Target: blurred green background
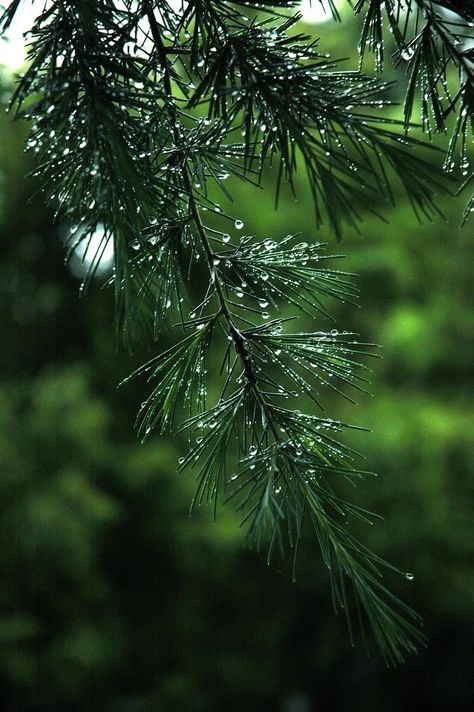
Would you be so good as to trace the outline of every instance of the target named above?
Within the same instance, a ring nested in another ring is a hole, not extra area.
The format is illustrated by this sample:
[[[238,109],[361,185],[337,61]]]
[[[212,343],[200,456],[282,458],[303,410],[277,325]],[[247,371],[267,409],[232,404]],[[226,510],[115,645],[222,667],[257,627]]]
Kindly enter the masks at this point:
[[[288,561],[265,566],[264,557],[246,550],[235,513],[223,509],[216,525],[205,508],[187,517],[193,486],[192,474],[175,475],[175,467],[184,445],[178,437],[154,437],[142,447],[133,434],[134,415],[147,390],[141,381],[117,390],[117,383],[150,355],[139,350],[132,356],[115,347],[112,292],[96,282],[86,296],[79,297],[79,281],[64,265],[63,226],[55,225],[34,182],[24,177],[32,165],[22,152],[25,128],[1,115],[0,276],[2,333],[0,399],[0,568],[0,705],[7,711],[208,712],[317,712],[321,710],[436,711],[473,709],[472,669],[474,646],[474,540],[472,454],[472,226],[459,230],[462,203],[453,199],[441,201],[447,220],[420,226],[402,194],[396,208],[385,209],[388,225],[368,217],[359,236],[349,233],[341,246],[323,230],[316,231],[303,177],[297,203],[288,195],[275,214],[271,190],[258,196],[237,184],[235,201],[248,233],[274,237],[301,230],[305,240],[329,241],[328,251],[347,255],[341,268],[360,274],[360,308],[329,304],[340,328],[356,330],[364,340],[382,344],[383,358],[373,363],[372,397],[362,398],[358,407],[328,398],[328,415],[373,429],[352,441],[367,455],[366,468],[380,473],[355,494],[360,504],[383,514],[385,521],[362,533],[364,540],[396,565],[415,574],[413,583],[395,574],[388,586],[423,615],[430,646],[396,670],[387,670],[374,650],[368,658],[361,643],[351,649],[343,617],[333,615],[328,578],[311,537],[302,548],[296,584],[292,583]],[[353,25],[325,37],[324,50],[357,44]],[[330,322],[319,321],[316,329],[332,328]]]

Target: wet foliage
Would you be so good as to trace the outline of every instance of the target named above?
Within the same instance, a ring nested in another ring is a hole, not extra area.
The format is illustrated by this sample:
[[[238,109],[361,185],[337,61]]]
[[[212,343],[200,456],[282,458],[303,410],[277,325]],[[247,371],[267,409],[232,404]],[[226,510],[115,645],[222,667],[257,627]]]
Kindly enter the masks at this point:
[[[231,501],[241,514],[252,544],[272,552],[292,549],[295,557],[305,520],[312,524],[330,577],[335,608],[344,608],[352,631],[352,609],[369,624],[386,662],[397,663],[423,640],[417,615],[392,595],[383,582],[383,571],[394,569],[347,531],[350,517],[371,523],[373,516],[338,494],[338,481],[365,479],[355,452],[339,441],[339,432],[354,427],[314,414],[326,389],[351,400],[355,392],[367,392],[367,360],[375,350],[347,331],[298,331],[296,315],[328,316],[327,298],[353,302],[357,293],[350,276],[334,268],[321,244],[309,244],[292,234],[264,239],[247,234],[238,206],[228,206],[237,179],[261,188],[273,168],[277,201],[285,184],[295,191],[297,166],[305,169],[317,226],[327,222],[339,238],[347,227],[358,228],[363,213],[384,211],[401,185],[417,213],[430,217],[439,212],[437,195],[447,187],[443,168],[434,166],[437,153],[410,132],[416,92],[421,88],[423,129],[441,131],[451,113],[458,112],[445,167],[453,170],[459,145],[463,174],[468,175],[467,142],[472,120],[470,51],[461,46],[472,20],[470,9],[459,9],[456,24],[426,3],[364,2],[357,3],[354,10],[365,13],[360,51],[375,50],[377,70],[383,66],[382,11],[386,11],[398,49],[397,61],[406,61],[409,71],[404,119],[392,118],[390,84],[357,71],[344,71],[310,37],[298,31],[298,14],[288,14],[294,2],[246,3],[191,0],[185,3],[64,0],[45,4],[29,32],[29,65],[12,98],[18,113],[30,122],[28,147],[36,155],[36,173],[61,219],[69,221],[69,252],[91,243],[101,225],[101,237],[84,283],[91,281],[110,242],[113,246],[117,334],[131,347],[146,341],[159,352],[132,376],[146,375],[153,386],[137,417],[141,437],[173,428],[188,431],[189,449],[179,463],[197,474],[196,503]],[[163,351],[156,344],[168,328],[176,334],[175,344]],[[2,16],[1,25],[7,30],[19,3],[13,1]],[[450,90],[447,71],[452,63],[459,69],[458,88]],[[208,382],[219,383],[217,397],[210,403]],[[195,285],[204,264],[205,282]]]

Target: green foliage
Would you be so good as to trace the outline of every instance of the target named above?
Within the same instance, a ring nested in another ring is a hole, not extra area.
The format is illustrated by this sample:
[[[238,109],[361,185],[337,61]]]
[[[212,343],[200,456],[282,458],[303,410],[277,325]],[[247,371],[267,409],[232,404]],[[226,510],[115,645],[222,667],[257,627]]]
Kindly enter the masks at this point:
[[[402,3],[395,0],[358,0],[354,7],[355,12],[363,14],[364,18],[359,47],[362,60],[367,50],[374,53],[377,67],[380,72],[383,68],[385,39],[383,27],[384,17],[397,47],[392,57],[396,64],[405,64],[407,81],[404,111],[407,127],[415,112],[419,113],[424,131],[430,133],[451,131],[451,137],[445,165],[447,171],[453,171],[458,165],[465,179],[462,188],[470,187],[474,175],[470,167],[469,144],[473,141],[474,83],[473,46],[474,4],[460,0],[406,0]],[[474,195],[469,201],[463,214],[466,221],[474,204]],[[450,120],[451,116],[458,114],[453,124]],[[415,101],[418,93],[420,99],[419,106]]]
[[[406,20],[401,20],[401,2],[358,2],[355,11],[367,10],[360,47],[375,50],[379,69],[383,60],[382,5],[387,12],[401,58],[410,66],[404,122],[389,115],[391,85],[357,72],[344,72],[295,27],[299,17],[284,11],[295,3],[246,3],[250,16],[242,15],[241,3],[192,0],[178,10],[170,3],[63,0],[43,8],[30,31],[29,65],[13,96],[19,114],[30,121],[29,147],[37,156],[35,175],[41,179],[58,214],[70,222],[69,250],[91,243],[99,224],[105,228],[86,281],[93,277],[109,241],[113,241],[117,330],[131,346],[138,339],[154,343],[165,329],[177,323],[182,339],[137,370],[134,375],[148,374],[156,385],[139,410],[139,431],[144,438],[156,427],[163,433],[178,420],[189,433],[189,451],[180,464],[195,469],[198,486],[195,501],[217,503],[223,497],[237,502],[253,544],[284,550],[284,540],[296,551],[306,518],[313,524],[331,579],[334,604],[349,613],[352,588],[357,609],[366,617],[387,663],[397,663],[422,640],[417,615],[397,600],[382,583],[383,570],[392,568],[345,529],[349,517],[371,522],[371,516],[336,493],[332,483],[366,476],[355,464],[355,453],[334,438],[347,425],[285,407],[285,401],[321,406],[319,390],[333,391],[350,399],[344,387],[366,392],[366,372],[358,360],[371,354],[350,332],[288,331],[293,318],[282,315],[289,305],[303,314],[326,313],[325,297],[353,300],[356,292],[346,274],[322,266],[322,245],[299,243],[290,234],[279,242],[238,235],[245,225],[218,202],[219,190],[227,201],[235,191],[224,183],[231,176],[260,187],[272,166],[276,167],[276,199],[285,181],[295,191],[297,165],[304,165],[318,226],[326,219],[339,238],[346,227],[358,228],[362,215],[391,200],[401,184],[417,213],[432,216],[439,212],[437,195],[444,187],[443,171],[428,160],[422,142],[408,135],[417,86],[421,86],[423,128],[441,130],[448,115],[461,107],[446,161],[451,169],[458,143],[465,169],[471,114],[470,56],[458,48],[462,33],[425,2],[408,3]],[[220,376],[216,403],[207,405],[208,372],[217,366]],[[449,62],[461,69],[459,88],[452,99],[447,87]],[[13,1],[6,10],[0,24],[7,29],[19,4]],[[466,32],[472,15],[469,10],[458,11]],[[201,290],[196,282],[202,263],[208,272]],[[448,107],[437,94],[442,86]],[[220,352],[220,364],[208,355]]]

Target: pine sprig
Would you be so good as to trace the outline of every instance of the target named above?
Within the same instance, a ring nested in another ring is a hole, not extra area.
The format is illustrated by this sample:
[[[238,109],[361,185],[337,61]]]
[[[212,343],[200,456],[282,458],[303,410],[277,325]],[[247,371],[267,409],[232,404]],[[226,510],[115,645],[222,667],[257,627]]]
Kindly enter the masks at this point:
[[[346,530],[347,518],[352,517],[372,523],[371,515],[338,497],[330,484],[331,480],[348,471],[336,463],[343,458],[335,456],[332,438],[325,438],[323,427],[333,431],[342,428],[342,424],[327,423],[318,420],[316,425],[306,422],[305,433],[301,435],[301,419],[297,419],[295,431],[290,428],[295,414],[280,411],[281,421],[293,437],[284,444],[266,448],[252,458],[247,458],[247,467],[241,475],[245,482],[237,488],[233,497],[240,497],[240,510],[250,509],[244,518],[250,520],[250,534],[258,547],[261,543],[262,533],[266,533],[270,543],[269,557],[274,547],[281,545],[285,535],[296,548],[302,530],[304,517],[309,515],[320,545],[324,561],[330,573],[335,608],[350,609],[351,588],[369,617],[371,627],[388,663],[399,661],[400,647],[406,647],[406,637],[414,641],[407,647],[414,652],[416,643],[423,641],[418,629],[419,618],[392,596],[381,581],[382,571],[391,566],[368,550]],[[314,447],[315,436],[311,432],[311,424],[317,431],[318,451]],[[351,473],[355,478],[367,474],[356,471]],[[351,620],[348,615],[349,630],[353,630]]]
[[[414,116],[419,115],[423,129],[428,133],[453,131],[445,166],[448,172],[460,167],[463,176],[468,176],[462,187],[470,185],[473,177],[470,155],[466,148],[473,140],[471,121],[473,112],[471,97],[474,89],[473,45],[474,41],[474,3],[460,0],[371,0],[359,0],[353,8],[356,13],[365,14],[359,46],[362,61],[368,50],[374,53],[377,68],[381,71],[384,63],[384,17],[388,22],[388,27],[396,45],[394,57],[396,65],[405,65],[408,78],[405,102],[405,122],[407,127]],[[468,218],[474,200],[472,196],[464,215],[464,220]],[[451,116],[456,114],[458,118],[452,128]]]
[[[318,225],[326,214],[338,235],[344,219],[356,228],[360,217],[356,204],[371,210],[371,195],[378,194],[388,199],[390,195],[390,184],[378,158],[383,156],[401,180],[408,193],[425,213],[436,210],[431,187],[425,180],[426,167],[417,155],[410,152],[419,143],[410,137],[405,137],[405,149],[401,151],[399,134],[380,127],[380,123],[396,128],[397,121],[380,120],[379,110],[391,104],[386,95],[390,86],[353,72],[337,72],[337,63],[316,51],[314,41],[302,34],[288,36],[289,32],[299,18],[295,16],[277,24],[266,19],[249,25],[225,26],[227,33],[209,62],[206,73],[189,102],[191,107],[204,102],[208,107],[208,118],[219,118],[229,126],[239,124],[245,140],[245,169],[257,162],[260,175],[266,163],[277,156],[279,161],[277,194],[282,178],[293,184],[299,155],[303,157],[313,197]],[[398,161],[391,160],[394,150],[398,156]]]
[[[245,337],[253,347],[254,356],[265,363],[271,360],[273,365],[281,371],[279,384],[287,380],[311,398],[318,404],[315,382],[339,393],[351,401],[351,397],[339,389],[344,386],[350,386],[367,393],[362,384],[367,380],[357,372],[364,368],[354,357],[362,355],[370,355],[355,341],[348,341],[346,334],[341,339],[337,339],[337,330],[333,330],[328,334],[323,332],[286,334],[279,331],[277,322],[267,327],[259,327],[244,332]]]
[[[187,405],[200,411],[205,409],[207,387],[205,375],[205,355],[210,346],[215,319],[211,319],[206,322],[199,321],[190,324],[198,330],[191,334],[141,367],[127,378],[125,382],[138,375],[149,374],[148,379],[159,379],[158,384],[141,407],[137,420],[139,425],[138,432],[145,438],[157,426],[162,432],[173,426],[177,407]]]
[[[296,26],[300,16],[291,14],[292,0],[233,2],[189,0],[179,7],[169,1],[59,0],[42,6],[29,36],[29,65],[14,94],[15,109],[30,122],[29,148],[37,155],[37,172],[58,212],[71,225],[70,250],[83,240],[89,245],[99,224],[104,234],[91,265],[90,279],[108,242],[113,240],[117,327],[128,343],[140,337],[154,344],[167,329],[175,342],[131,375],[148,377],[153,388],[139,410],[137,425],[141,438],[172,429],[188,433],[189,449],[179,465],[196,473],[197,489],[194,504],[230,501],[236,505],[253,546],[266,547],[269,559],[275,551],[296,550],[307,525],[312,525],[330,576],[335,607],[344,609],[352,631],[352,611],[369,624],[386,661],[396,663],[423,641],[417,616],[389,592],[384,577],[395,570],[348,532],[351,520],[371,523],[374,516],[340,495],[341,480],[359,481],[370,475],[357,467],[358,455],[340,440],[351,426],[314,414],[328,390],[350,399],[367,392],[369,370],[364,362],[375,350],[347,332],[293,330],[295,315],[328,317],[328,298],[353,303],[358,295],[350,275],[334,268],[321,243],[307,243],[295,236],[262,239],[243,234],[244,222],[222,210],[218,197],[232,198],[232,177],[262,187],[273,170],[278,194],[284,180],[295,190],[297,167],[305,166],[318,224],[326,220],[340,237],[346,225],[357,227],[365,212],[393,201],[394,185],[401,182],[418,214],[433,215],[439,210],[436,195],[444,189],[442,169],[434,166],[421,141],[407,134],[419,89],[422,93],[422,123],[427,131],[443,129],[449,116],[460,108],[448,153],[447,166],[468,159],[468,131],[472,129],[472,86],[469,54],[458,44],[464,31],[446,20],[438,8],[450,6],[466,24],[471,20],[470,10],[448,3],[408,2],[411,13],[404,22],[400,2],[367,0],[356,3],[356,12],[367,11],[360,50],[374,49],[382,63],[382,11],[387,12],[397,47],[397,61],[407,61],[409,76],[404,121],[392,117],[392,85],[357,71],[345,71]],[[18,8],[16,0],[5,9],[0,26],[7,30]],[[459,68],[459,90],[451,92],[449,65]],[[207,394],[212,372],[215,398]],[[338,17],[335,4],[321,0]]]

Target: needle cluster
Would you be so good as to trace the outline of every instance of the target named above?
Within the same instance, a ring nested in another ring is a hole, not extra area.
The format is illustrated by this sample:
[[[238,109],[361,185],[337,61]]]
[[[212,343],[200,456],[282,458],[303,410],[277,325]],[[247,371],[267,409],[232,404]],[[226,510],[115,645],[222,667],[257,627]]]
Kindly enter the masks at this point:
[[[366,52],[374,52],[377,70],[382,71],[384,62],[385,31],[384,22],[395,43],[395,51],[392,56],[396,65],[404,65],[407,77],[404,107],[406,127],[413,118],[420,119],[423,128],[430,136],[435,133],[448,134],[450,138],[445,160],[446,172],[460,171],[462,176],[461,190],[471,190],[474,178],[471,147],[474,136],[474,2],[470,0],[358,0],[354,7],[355,12],[364,16],[359,48],[362,60]],[[474,193],[468,200],[464,213],[464,222],[474,211]]]

